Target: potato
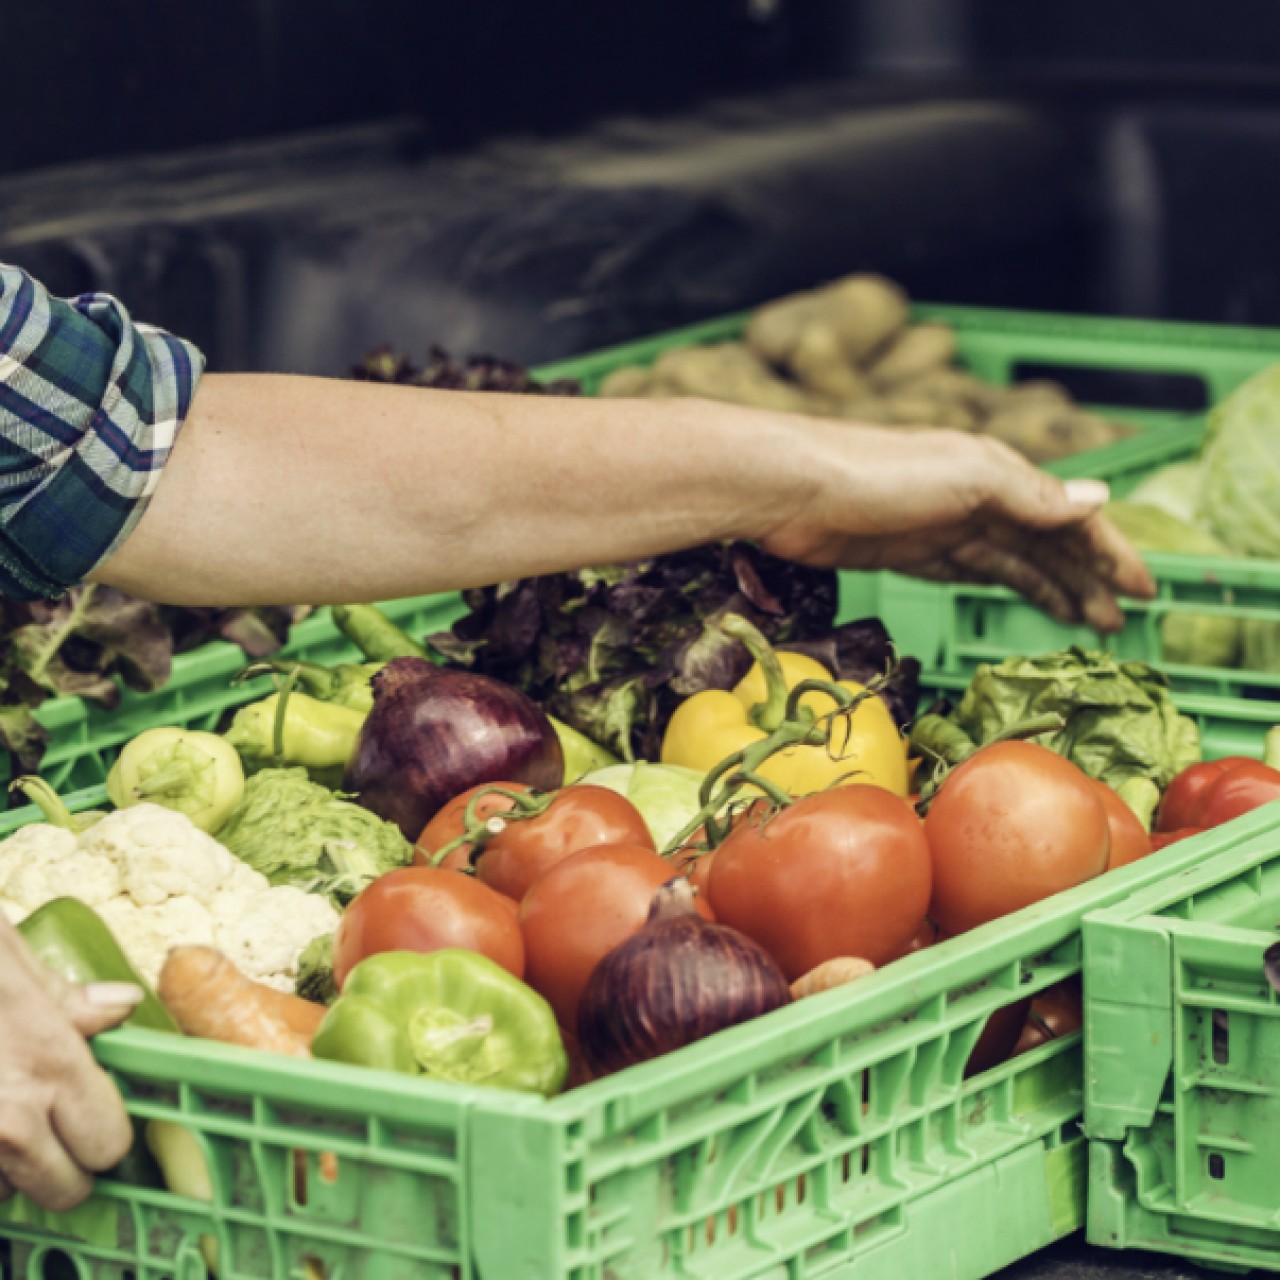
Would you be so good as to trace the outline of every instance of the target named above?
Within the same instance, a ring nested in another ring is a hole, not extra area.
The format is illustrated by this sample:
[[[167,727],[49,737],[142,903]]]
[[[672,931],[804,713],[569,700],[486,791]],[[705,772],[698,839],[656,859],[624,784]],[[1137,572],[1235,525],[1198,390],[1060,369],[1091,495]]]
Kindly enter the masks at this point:
[[[906,295],[897,285],[881,276],[859,273],[834,283],[818,293],[818,313],[836,333],[848,358],[858,364],[866,362],[900,332],[908,321],[909,307]]]
[[[838,335],[828,323],[814,319],[804,324],[796,345],[788,358],[788,366],[797,379],[809,388],[839,400],[852,399],[865,390],[865,379],[849,362]]]
[[[653,371],[655,377],[675,389],[676,393],[792,412],[812,412],[812,402],[801,389],[791,386],[776,375],[748,348],[737,342],[665,352],[655,363]]]
[[[1003,389],[984,382],[965,370],[945,367],[929,370],[917,377],[894,387],[915,395],[928,396],[949,404],[960,406],[969,414],[983,417],[993,410],[1003,398]]]
[[[798,344],[804,326],[817,310],[818,296],[810,291],[792,295],[761,307],[753,313],[746,328],[745,339],[748,346],[763,359],[777,365],[785,364]]]
[[[1072,407],[1073,403],[1071,396],[1060,384],[1046,379],[1037,379],[1013,384],[1003,389],[1004,404],[1020,406],[1038,404]]]
[[[606,397],[628,397],[643,396],[654,379],[649,369],[637,366],[627,366],[613,371],[602,380],[599,390],[600,395]]]
[[[1050,403],[1040,403],[1004,408],[987,420],[981,430],[1006,442],[1036,463],[1052,461],[1092,448],[1111,443],[1115,437],[1110,424],[1095,415],[1073,408],[1066,408]]]
[[[869,368],[868,375],[877,387],[888,387],[936,368],[950,364],[955,354],[955,335],[950,327],[939,322],[917,325],[902,332]]]

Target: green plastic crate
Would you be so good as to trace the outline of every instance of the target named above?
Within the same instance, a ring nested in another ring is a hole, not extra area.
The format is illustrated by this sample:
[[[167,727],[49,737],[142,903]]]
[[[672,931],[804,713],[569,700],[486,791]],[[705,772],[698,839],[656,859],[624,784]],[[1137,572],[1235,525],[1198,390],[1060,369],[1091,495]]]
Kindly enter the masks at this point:
[[[60,1280],[69,1265],[80,1280],[201,1280],[200,1238],[216,1240],[224,1280],[354,1280],[892,1280],[928,1274],[976,1280],[1084,1225],[1083,1038],[1071,1035],[966,1081],[962,1069],[986,1019],[999,1008],[1082,971],[1081,919],[1197,863],[1200,853],[1184,843],[1085,886],[895,964],[847,988],[805,1001],[552,1101],[503,1092],[458,1088],[337,1065],[302,1062],[144,1032],[114,1032],[94,1042],[138,1119],[177,1119],[196,1133],[214,1172],[215,1201],[206,1204],[104,1178],[89,1204],[61,1219],[30,1212],[21,1199],[0,1209],[0,1259],[8,1252],[7,1280]],[[31,818],[30,810],[5,817],[0,834]],[[325,1152],[338,1156],[338,1179],[326,1181]],[[72,797],[77,809],[101,802],[93,791]],[[65,1270],[44,1270],[52,1255]]]
[[[930,673],[930,688],[952,695],[965,690],[978,664],[1059,650],[1071,644],[1108,648],[1122,658],[1152,663],[1169,676],[1178,708],[1198,721],[1205,758],[1239,755],[1260,756],[1267,729],[1280,722],[1280,674],[1168,663],[1164,658],[1160,624],[1169,614],[1188,613],[1224,616],[1280,626],[1280,564],[1157,555],[1147,557],[1158,579],[1158,597],[1151,602],[1122,601],[1127,624],[1120,634],[1102,638],[1089,628],[1060,625],[1015,593],[1000,587],[932,584],[889,573],[841,576],[843,616],[880,616],[902,653],[918,657]]]
[[[269,677],[233,686],[231,678],[247,664],[246,656],[238,646],[219,640],[174,658],[172,678],[164,688],[150,694],[124,690],[119,706],[111,711],[77,697],[52,698],[37,709],[36,717],[50,732],[49,745],[41,764],[41,773],[58,791],[77,790],[103,783],[122,745],[145,729],[160,724],[212,730],[227,711],[270,693]],[[327,607],[294,626],[286,646],[276,655],[326,663],[357,659],[360,653],[334,625]],[[465,609],[458,595],[438,595],[390,602],[379,606],[391,618],[416,636],[448,627]],[[0,783],[9,780],[9,756],[0,757]]]
[[[1086,1128],[1091,1144],[1087,1237],[1099,1246],[1160,1250],[1223,1268],[1280,1270],[1280,1034],[1280,1000],[1262,977],[1262,952],[1280,937],[1280,804],[1273,804],[1191,842],[1200,854],[1191,864],[1085,919]]]

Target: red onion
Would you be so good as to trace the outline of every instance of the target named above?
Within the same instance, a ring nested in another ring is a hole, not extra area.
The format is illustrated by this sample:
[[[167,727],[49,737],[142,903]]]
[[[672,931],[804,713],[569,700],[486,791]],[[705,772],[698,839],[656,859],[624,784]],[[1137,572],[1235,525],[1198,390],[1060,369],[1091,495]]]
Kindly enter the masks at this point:
[[[737,930],[708,922],[696,913],[692,885],[683,877],[665,884],[654,897],[645,927],[605,956],[591,975],[579,1003],[577,1035],[584,1062],[594,1074],[605,1074],[658,1056],[791,1002],[790,988],[780,967],[762,947]]]
[[[422,658],[394,658],[374,678],[374,703],[362,729],[344,780],[345,789],[356,794],[363,806],[399,826],[406,838],[414,842],[438,809],[470,787],[489,782],[521,782],[543,791],[557,788],[563,783],[564,763],[560,743],[547,716],[522,692],[490,677],[444,669]]]

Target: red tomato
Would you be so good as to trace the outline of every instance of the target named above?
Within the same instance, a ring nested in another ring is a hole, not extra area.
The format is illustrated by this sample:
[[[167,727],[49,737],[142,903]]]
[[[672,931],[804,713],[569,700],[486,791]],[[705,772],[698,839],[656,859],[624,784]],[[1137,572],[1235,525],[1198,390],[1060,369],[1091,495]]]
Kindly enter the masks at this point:
[[[533,818],[513,820],[487,842],[476,863],[476,873],[482,881],[519,903],[533,883],[554,866],[579,850],[606,844],[626,844],[656,851],[648,828],[636,807],[625,797],[607,788],[581,783],[558,791],[545,811]]]
[[[985,746],[954,770],[942,785],[923,825],[933,859],[933,898],[928,914],[947,933],[961,933],[1090,879],[1106,869],[1110,845],[1107,813],[1093,783],[1078,767],[1046,748],[1029,742],[1011,741]]]
[[[1136,861],[1152,852],[1151,838],[1134,812],[1116,791],[1101,781],[1092,780],[1106,812],[1110,835],[1110,849],[1107,871]]]
[[[1032,999],[1031,1009],[1013,1052],[1014,1057],[1051,1040],[1064,1036],[1080,1029],[1083,1023],[1082,991],[1079,978],[1071,978],[1050,987]]]
[[[649,846],[634,844],[610,844],[578,851],[555,865],[534,883],[521,902],[519,916],[526,952],[526,981],[552,1005],[562,1026],[575,1028],[578,1000],[594,968],[605,955],[640,930],[645,923],[655,891],[677,875],[676,869]],[[700,899],[697,910],[710,920],[711,913]]]
[[[916,932],[907,945],[896,958],[903,958],[914,953],[931,947],[937,943],[943,941],[944,937],[934,923],[926,917],[921,923]]]
[[[998,1009],[989,1016],[966,1064],[964,1074],[966,1078],[979,1074],[1004,1062],[1011,1056],[1022,1032],[1032,1005],[1031,999],[1027,998]]]
[[[489,792],[476,805],[476,816],[482,820],[510,810],[515,802],[510,797],[489,790],[496,786],[512,792],[527,794],[534,790],[529,785],[516,782],[498,782],[473,786],[450,801],[429,821],[417,840],[413,857],[414,864],[431,866],[434,855],[464,833],[466,811],[473,798],[481,792]],[[445,869],[464,870],[471,866],[472,845],[467,842],[449,853],[439,865]]]
[[[1202,834],[1205,828],[1189,827],[1170,832],[1156,832],[1151,837],[1151,842],[1153,853],[1181,840]]]
[[[457,947],[482,953],[520,979],[524,976],[525,954],[518,918],[508,899],[475,879],[443,868],[405,867],[379,876],[346,907],[335,933],[333,967],[335,981],[340,989],[352,968],[368,955],[397,950],[425,952]]]
[[[610,789],[579,783],[556,792],[543,812],[527,817],[514,817],[488,838],[474,864],[478,879],[518,902],[536,879],[570,854],[595,845],[617,843],[653,846],[652,837],[640,813],[628,799]],[[473,788],[441,811],[424,832],[418,845],[431,847],[429,837],[437,839],[436,849],[462,833],[467,799],[481,788]],[[500,794],[491,798],[498,804],[480,801],[480,816],[497,816],[512,808],[513,802]],[[470,857],[470,844],[457,851],[463,854],[463,866]],[[458,854],[450,854],[442,865],[454,865]],[[431,832],[439,824],[439,833]]]
[[[1257,760],[1249,760],[1229,768],[1210,784],[1203,796],[1202,803],[1196,815],[1196,824],[1206,828],[1213,828],[1253,810],[1267,803],[1280,799],[1280,772]]]
[[[1156,832],[1170,832],[1189,827],[1207,826],[1198,819],[1206,792],[1223,774],[1237,765],[1254,762],[1248,757],[1233,756],[1192,765],[1182,771],[1172,782],[1165,792],[1158,811],[1154,827]]]
[[[709,878],[709,898],[717,920],[752,937],[773,955],[791,982],[826,961],[840,956],[858,956],[880,966],[902,954],[922,925],[930,894],[930,860],[921,825],[906,801],[879,787],[860,784],[840,787],[803,797],[763,824],[747,823],[735,828],[717,850]]]

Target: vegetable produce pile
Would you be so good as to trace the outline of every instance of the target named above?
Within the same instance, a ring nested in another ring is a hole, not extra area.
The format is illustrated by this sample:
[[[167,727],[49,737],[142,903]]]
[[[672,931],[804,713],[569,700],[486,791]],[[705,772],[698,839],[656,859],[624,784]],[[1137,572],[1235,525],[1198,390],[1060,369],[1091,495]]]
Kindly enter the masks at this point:
[[[114,813],[71,815],[39,779],[20,783],[49,816],[0,843],[0,903],[48,963],[75,977],[138,978],[156,987],[135,1023],[304,1058],[316,1057],[466,1084],[554,1094],[809,998],[822,998],[912,954],[1090,879],[1280,793],[1271,761],[1200,764],[1195,725],[1175,711],[1157,671],[1078,649],[981,669],[959,704],[913,716],[914,672],[905,675],[878,623],[830,630],[831,602],[744,548],[723,548],[542,587],[592,601],[593,629],[613,638],[614,614],[649,600],[634,625],[669,711],[628,729],[618,746],[647,746],[647,757],[621,763],[546,711],[559,703],[550,676],[532,680],[542,627],[577,653],[535,589],[484,597],[486,636],[514,595],[526,600],[520,657],[507,660],[533,694],[484,672],[441,665],[370,605],[336,611],[366,661],[329,668],[275,661],[276,693],[238,713],[227,734],[151,729],[125,747],[109,784]],[[993,1014],[968,1061],[971,1074],[1072,1028],[1079,995],[1067,985]],[[776,649],[748,613],[785,632],[793,649]],[[695,607],[677,585],[694,580],[709,598]],[[161,1130],[147,1135],[156,1150],[173,1140]]]
[[[1080,408],[1058,384],[1040,379],[1004,387],[984,382],[960,367],[953,329],[938,321],[910,324],[908,299],[899,287],[881,276],[859,274],[764,305],[751,315],[743,340],[664,352],[650,368],[628,367],[611,372],[600,387],[603,396],[696,396],[768,408],[888,425],[944,427],[993,435],[1040,463],[1113,443],[1133,430]]]
[[[533,578],[464,592],[469,612],[447,632],[429,636],[429,645],[447,660],[514,685],[586,736],[626,760],[655,759],[669,720],[680,700],[705,689],[727,689],[745,674],[751,660],[743,644],[719,629],[718,622],[731,613],[747,619],[776,646],[807,653],[840,678],[865,681],[889,671],[895,655],[888,634],[876,618],[835,627],[837,580],[835,572],[808,568],[768,556],[748,544],[735,542],[708,546],[638,562]],[[918,690],[919,663],[902,655],[881,692],[901,725],[913,718]]]

